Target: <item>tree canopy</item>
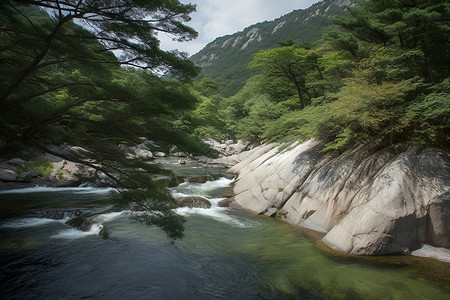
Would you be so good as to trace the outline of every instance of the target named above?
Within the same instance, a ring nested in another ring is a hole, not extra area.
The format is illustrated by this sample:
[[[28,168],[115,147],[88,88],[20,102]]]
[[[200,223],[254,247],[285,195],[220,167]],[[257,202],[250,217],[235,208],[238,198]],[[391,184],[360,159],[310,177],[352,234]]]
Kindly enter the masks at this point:
[[[400,142],[424,144],[440,147],[449,148],[449,136],[450,96],[448,92],[450,48],[450,6],[446,0],[410,0],[388,1],[363,0],[348,8],[349,14],[335,19],[336,25],[325,30],[321,40],[311,44],[293,44],[292,40],[281,40],[277,48],[261,51],[255,55],[249,67],[260,71],[260,75],[253,76],[237,94],[220,102],[225,124],[224,134],[255,140],[301,140],[317,138],[327,141],[325,149],[340,150],[356,140],[373,140],[385,145]]]
[[[185,81],[197,74],[198,70],[182,53],[165,51],[159,48],[157,32],[164,32],[179,40],[189,40],[196,37],[197,33],[185,24],[195,6],[182,4],[178,1],[107,1],[73,0],[31,1],[3,1],[0,5],[0,62],[2,70],[0,77],[1,102],[0,119],[0,144],[3,153],[9,151],[13,153],[32,146],[54,155],[48,147],[49,143],[67,143],[87,149],[79,153],[67,153],[63,158],[87,165],[107,175],[126,200],[150,211],[149,222],[163,227],[172,238],[181,237],[183,219],[174,213],[175,201],[167,190],[153,183],[153,174],[166,172],[157,166],[134,160],[127,159],[120,145],[132,145],[140,142],[140,136],[169,144],[176,144],[183,149],[193,153],[201,151],[202,146],[174,124],[183,111],[194,107],[197,100],[182,81],[166,81],[156,75],[169,71]]]

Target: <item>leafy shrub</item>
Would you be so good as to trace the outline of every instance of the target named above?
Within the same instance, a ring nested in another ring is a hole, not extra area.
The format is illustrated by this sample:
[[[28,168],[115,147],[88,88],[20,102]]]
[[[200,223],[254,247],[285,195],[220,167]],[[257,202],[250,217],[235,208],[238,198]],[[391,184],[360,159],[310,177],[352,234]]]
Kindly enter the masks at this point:
[[[47,177],[51,174],[53,170],[53,166],[49,159],[38,159],[37,160],[31,161],[26,163],[22,172],[36,171],[40,173],[42,176]]]

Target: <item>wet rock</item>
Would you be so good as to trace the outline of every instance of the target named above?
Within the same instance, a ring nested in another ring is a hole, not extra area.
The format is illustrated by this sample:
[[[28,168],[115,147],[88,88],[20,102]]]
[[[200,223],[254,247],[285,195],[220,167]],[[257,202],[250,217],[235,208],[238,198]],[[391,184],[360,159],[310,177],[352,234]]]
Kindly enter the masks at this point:
[[[263,214],[267,216],[273,216],[277,213],[278,209],[275,207],[270,207],[272,208],[268,208]]]
[[[211,205],[210,201],[202,197],[198,196],[188,196],[190,197],[185,197],[177,199],[179,202],[179,207],[199,208],[209,208],[212,206]]]
[[[91,227],[92,223],[92,221],[82,216],[77,216],[67,221],[66,224],[70,226],[78,229],[84,231],[89,231]]]
[[[90,231],[92,228],[92,226],[99,226],[100,230],[99,229],[98,235],[103,239],[107,239],[109,238],[109,234],[104,226],[95,223],[89,218],[82,216],[77,216],[67,221],[66,224],[82,231]]]
[[[80,210],[67,211],[55,210],[57,209],[53,210],[46,210],[46,211],[42,213],[42,217],[56,220],[61,220],[67,218],[81,217],[82,213]]]
[[[222,200],[218,202],[218,206],[221,207],[229,207],[231,202],[233,201],[233,198],[229,198],[229,199]]]

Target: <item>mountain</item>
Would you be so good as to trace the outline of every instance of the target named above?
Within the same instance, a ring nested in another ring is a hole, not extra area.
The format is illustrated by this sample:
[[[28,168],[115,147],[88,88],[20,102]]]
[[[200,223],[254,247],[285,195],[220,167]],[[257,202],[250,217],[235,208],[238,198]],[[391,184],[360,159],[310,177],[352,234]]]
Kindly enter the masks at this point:
[[[303,10],[296,10],[279,18],[272,21],[267,21],[250,26],[240,32],[218,38],[190,58],[195,64],[202,67],[201,77],[209,77],[214,79],[219,85],[221,93],[225,96],[229,96],[234,94],[243,86],[247,79],[259,71],[247,69],[248,64],[253,58],[254,54],[260,51],[277,47],[277,42],[288,39],[292,39],[296,42],[313,42],[320,39],[324,28],[332,24],[332,17],[345,13],[345,6],[351,4],[352,0],[324,0],[313,5],[307,9]]]

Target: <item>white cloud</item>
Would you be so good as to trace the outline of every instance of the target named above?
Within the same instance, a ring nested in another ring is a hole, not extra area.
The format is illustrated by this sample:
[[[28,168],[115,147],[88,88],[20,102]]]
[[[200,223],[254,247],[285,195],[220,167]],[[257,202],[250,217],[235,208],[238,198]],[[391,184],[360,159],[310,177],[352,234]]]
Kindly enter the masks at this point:
[[[199,36],[195,41],[179,43],[171,41],[171,38],[163,34],[159,36],[162,43],[162,48],[170,50],[175,49],[187,52],[192,55],[199,51],[210,42],[219,37],[240,31],[253,24],[269,20],[275,19],[296,9],[305,9],[320,0],[225,0],[180,0],[184,3],[193,3],[197,4],[197,12],[191,15],[192,21],[187,24],[198,31]]]

